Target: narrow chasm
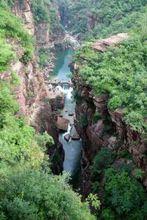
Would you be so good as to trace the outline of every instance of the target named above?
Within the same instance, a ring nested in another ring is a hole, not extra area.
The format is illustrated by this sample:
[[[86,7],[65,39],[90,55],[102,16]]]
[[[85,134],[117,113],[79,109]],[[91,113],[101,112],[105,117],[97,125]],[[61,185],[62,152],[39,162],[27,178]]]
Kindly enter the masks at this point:
[[[75,116],[75,103],[73,95],[73,86],[71,80],[72,72],[71,74],[70,65],[74,53],[74,49],[69,48],[65,50],[58,51],[57,55],[54,69],[52,74],[49,80],[50,86],[53,90],[55,96],[60,96],[58,98],[62,97],[62,105],[57,105],[57,126],[59,133],[59,141],[62,145],[64,150],[65,157],[64,155],[63,171],[69,172],[71,176],[75,176],[79,171],[81,155],[82,142],[75,128],[74,122]]]

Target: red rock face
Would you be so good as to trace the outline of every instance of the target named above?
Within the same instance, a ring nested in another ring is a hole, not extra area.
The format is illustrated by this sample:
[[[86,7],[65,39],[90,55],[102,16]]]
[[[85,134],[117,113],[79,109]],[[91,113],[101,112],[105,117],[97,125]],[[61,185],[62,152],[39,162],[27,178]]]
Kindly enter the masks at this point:
[[[34,53],[33,60],[26,64],[25,65],[19,61],[15,61],[15,62],[11,64],[11,71],[16,73],[19,77],[20,81],[19,85],[15,88],[15,92],[16,98],[19,104],[20,109],[18,114],[23,115],[27,118],[29,124],[31,124],[35,129],[37,133],[46,131],[53,137],[55,142],[55,146],[50,150],[49,154],[52,159],[52,155],[60,154],[61,161],[58,161],[53,168],[55,173],[59,173],[62,169],[63,155],[64,157],[62,146],[60,146],[58,139],[58,132],[56,128],[56,122],[57,118],[55,113],[53,110],[54,106],[53,102],[51,106],[51,99],[49,90],[47,85],[46,85],[44,76],[43,72],[38,69],[37,59]],[[35,31],[36,29],[30,4],[31,0],[24,0],[22,4],[19,0],[15,0],[13,9],[12,10],[15,15],[20,17],[23,19],[25,26],[27,30],[31,35],[35,35]],[[47,45],[49,40],[48,30],[46,24],[41,26],[41,30],[43,37],[42,39],[38,32],[37,33],[38,39],[38,46],[43,43],[43,47]],[[18,42],[10,42],[12,45],[17,55],[18,59],[21,57],[23,52],[21,47]],[[10,72],[5,72],[0,75],[0,79],[10,79]],[[55,104],[60,106],[64,104],[63,100],[55,100]],[[12,41],[11,38],[7,40]]]
[[[125,123],[123,119],[123,112],[119,109],[113,112],[108,111],[107,104],[109,98],[107,94],[97,97],[94,97],[88,85],[86,85],[78,75],[76,72],[73,79],[74,88],[78,95],[76,107],[76,117],[75,122],[77,131],[83,140],[84,145],[83,148],[83,156],[81,164],[82,172],[82,179],[81,188],[84,195],[86,195],[90,192],[91,186],[91,181],[90,166],[92,161],[94,157],[102,147],[107,147],[116,152],[116,153],[123,149],[128,151],[132,155],[135,165],[143,170],[147,174],[147,160],[146,156],[147,152],[147,143],[138,132],[134,131],[127,125]],[[94,116],[96,110],[100,114],[101,118],[94,122],[92,119]],[[143,184],[147,187],[147,178],[144,174]],[[84,117],[85,123],[81,124],[81,118]],[[124,159],[123,158],[119,158],[119,161]],[[109,117],[109,120],[105,119]]]
[[[40,23],[36,25],[35,30],[36,37],[37,41],[37,45],[38,47],[47,46],[45,47],[49,46],[49,30],[48,23],[47,23],[43,22],[45,23]]]
[[[104,52],[106,51],[109,46],[114,46],[124,41],[125,39],[126,41],[129,37],[127,33],[119,33],[119,34],[111,36],[111,37],[105,39],[99,40],[94,43],[93,42],[92,48],[97,51]]]
[[[31,10],[31,5],[30,0],[24,0],[21,4],[19,0],[15,0],[15,2],[14,6],[12,10],[14,14],[22,18],[25,24],[26,28],[29,32],[29,33],[33,35],[35,31],[35,29],[33,17]]]
[[[56,125],[57,123],[57,128],[62,131],[65,131],[66,132],[68,128],[69,120],[65,118],[61,117],[58,116],[57,121]]]
[[[49,134],[56,133],[52,131],[52,127],[51,123],[55,123],[56,119],[51,115],[54,114],[51,109],[50,100],[50,95],[47,87],[45,83],[44,74],[37,68],[37,64],[35,54],[32,61],[25,65],[19,61],[11,64],[11,70],[19,76],[20,82],[15,91],[16,97],[20,106],[20,110],[19,114],[25,115],[28,119],[29,123],[33,125],[38,132],[42,131],[47,130]],[[19,0],[15,0],[14,5],[12,11],[15,15],[20,17],[23,19],[25,26],[27,30],[31,35],[35,35],[35,24],[32,13],[31,8],[31,0],[24,0],[21,4]],[[22,51],[21,47],[15,42],[10,42],[15,50],[18,57],[21,57]],[[46,32],[46,25],[42,25],[41,31]],[[48,40],[44,40],[44,45],[48,43],[49,38]],[[6,78],[8,73],[1,74]],[[47,118],[41,122],[39,118]],[[51,122],[48,120],[52,118]],[[48,38],[48,35],[45,37]],[[58,135],[53,135],[56,136]]]

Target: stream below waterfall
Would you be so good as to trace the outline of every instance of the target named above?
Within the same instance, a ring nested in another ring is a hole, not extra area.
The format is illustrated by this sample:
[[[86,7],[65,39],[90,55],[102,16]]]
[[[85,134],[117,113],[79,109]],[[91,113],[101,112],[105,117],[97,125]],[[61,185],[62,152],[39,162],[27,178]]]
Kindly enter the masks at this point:
[[[68,172],[69,174],[73,176],[74,175],[78,172],[80,165],[81,152],[82,146],[82,142],[80,139],[76,138],[72,139],[72,133],[74,133],[74,136],[78,135],[75,129],[74,125],[75,105],[74,99],[72,94],[74,89],[70,86],[65,85],[61,87],[61,91],[65,94],[65,104],[63,110],[61,110],[60,115],[64,118],[69,120],[68,128],[67,132],[61,133],[60,133],[59,137],[59,141],[62,145],[65,153],[65,156],[63,166],[64,171]],[[55,66],[52,78],[60,81],[67,81],[67,82],[71,81],[71,74],[72,74],[70,70],[69,65],[72,59],[72,56],[74,52],[72,49],[68,49],[63,51],[59,51],[57,55]],[[66,140],[66,137],[68,137],[68,140]]]

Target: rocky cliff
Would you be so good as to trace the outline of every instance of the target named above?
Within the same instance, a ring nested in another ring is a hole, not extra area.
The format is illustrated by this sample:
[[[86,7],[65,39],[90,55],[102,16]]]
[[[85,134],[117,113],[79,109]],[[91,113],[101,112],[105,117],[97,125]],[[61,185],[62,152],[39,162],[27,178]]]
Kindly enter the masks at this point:
[[[105,95],[99,97],[95,97],[90,93],[91,89],[87,86],[83,84],[82,81],[80,85],[80,80],[77,75],[74,80],[75,90],[78,91],[78,99],[80,99],[80,102],[77,102],[76,109],[76,117],[75,122],[77,130],[81,137],[83,141],[84,148],[83,149],[83,153],[81,165],[82,169],[82,190],[84,194],[89,192],[91,183],[90,176],[90,166],[93,159],[98,152],[102,148],[110,148],[118,154],[123,151],[128,151],[132,156],[135,163],[137,167],[142,169],[146,174],[147,170],[147,161],[145,156],[147,151],[146,146],[146,140],[137,132],[132,130],[129,126],[124,123],[123,117],[123,113],[118,110],[114,112],[108,111],[107,106],[108,97]],[[101,118],[94,121],[93,123],[93,119],[96,112],[99,112]],[[143,183],[147,188],[147,180],[146,178],[143,179]],[[121,162],[122,158],[118,156],[117,160]],[[128,163],[127,159],[125,162]]]
[[[119,108],[114,111],[109,111],[108,106],[109,94],[103,94],[99,96],[95,96],[93,92],[92,87],[88,85],[86,81],[80,76],[79,72],[79,68],[77,64],[74,64],[72,68],[74,73],[73,80],[74,88],[75,92],[76,106],[76,113],[75,124],[78,132],[83,141],[83,150],[81,163],[82,177],[81,191],[85,195],[91,191],[91,185],[92,181],[91,170],[92,161],[102,148],[107,148],[111,150],[116,154],[116,158],[113,165],[119,166],[121,164],[133,164],[132,174],[133,176],[133,170],[136,167],[141,169],[144,173],[143,177],[141,181],[146,188],[147,186],[147,180],[146,176],[147,172],[147,160],[146,156],[147,152],[147,143],[146,139],[144,135],[132,129],[129,125],[125,123],[123,111]],[[93,44],[92,47],[94,50],[103,52],[107,50],[110,45],[116,45],[119,36],[121,35],[116,35],[111,38],[105,39]],[[122,156],[124,153],[130,155],[129,159]]]
[[[51,160],[54,160],[54,157],[58,157],[58,161],[55,162],[53,168],[53,172],[58,173],[62,170],[63,152],[62,148],[58,141],[58,133],[55,125],[57,118],[56,114],[53,110],[53,107],[51,103],[52,99],[51,94],[53,93],[49,89],[45,82],[44,72],[39,69],[36,55],[35,51],[32,60],[26,63],[22,62],[21,57],[23,52],[21,46],[16,42],[10,40],[14,50],[17,56],[17,59],[11,63],[11,72],[15,72],[16,75],[19,76],[19,84],[15,90],[16,97],[18,101],[20,108],[19,114],[24,115],[30,124],[34,127],[37,132],[42,132],[46,131],[54,138],[55,144],[49,151],[50,156]],[[24,0],[22,4],[20,1],[16,0],[13,6],[12,10],[15,15],[20,17],[23,21],[25,27],[29,34],[36,38],[36,48],[43,46],[48,46],[49,38],[49,32],[46,24],[35,24],[31,7],[31,0]],[[8,71],[1,74],[1,79],[5,78],[9,78],[10,74]],[[53,98],[56,99],[56,96]],[[60,154],[60,157],[57,156]]]
[[[17,63],[16,60],[12,65],[12,71],[16,72],[17,74],[20,78],[20,85],[17,87],[16,92],[18,101],[19,101],[21,113],[28,117],[30,122],[35,126],[38,131],[41,131],[43,125],[36,123],[38,113],[42,110],[42,106],[45,100],[49,99],[48,89],[46,85],[45,85],[43,73],[39,70],[35,55],[34,53],[33,59],[26,64],[25,64],[19,60],[21,59],[18,59]],[[21,2],[16,0],[12,10],[15,15],[20,17],[24,20],[24,24],[29,33],[34,36],[35,32],[35,25],[32,12],[30,3],[31,4],[29,0],[23,1],[23,3],[19,3]],[[16,52],[18,57],[20,57],[20,48],[16,48]],[[46,129],[46,126],[44,126],[44,129]],[[47,130],[50,132],[48,128]],[[36,44],[38,43],[37,41]]]

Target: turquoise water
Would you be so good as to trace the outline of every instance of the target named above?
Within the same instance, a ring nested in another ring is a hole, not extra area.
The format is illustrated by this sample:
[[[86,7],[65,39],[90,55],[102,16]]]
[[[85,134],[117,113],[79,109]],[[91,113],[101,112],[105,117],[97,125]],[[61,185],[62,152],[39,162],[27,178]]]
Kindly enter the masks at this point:
[[[53,71],[53,75],[57,77],[60,80],[66,81],[70,79],[71,78],[71,74],[69,66],[70,62],[71,64],[73,53],[74,55],[74,51],[72,49],[68,49],[64,51],[60,51],[56,54],[56,58],[55,67]]]
[[[61,115],[65,118],[69,120],[69,127],[68,131],[59,135],[59,140],[63,147],[65,153],[65,157],[63,165],[64,171],[68,172],[72,175],[74,175],[79,167],[80,167],[80,162],[81,154],[82,144],[81,140],[75,140],[77,141],[70,139],[69,143],[66,141],[64,137],[66,134],[70,134],[71,126],[74,126],[74,116],[72,116],[68,116],[72,113],[74,115],[75,113],[75,103],[72,94],[73,90],[72,86],[68,88],[62,88],[65,95],[65,104],[64,108],[61,112]],[[54,70],[53,77],[61,81],[66,81],[70,80],[71,76],[69,65],[71,63],[73,54],[74,54],[73,50],[69,49],[65,51],[63,51],[58,53],[56,62]]]

